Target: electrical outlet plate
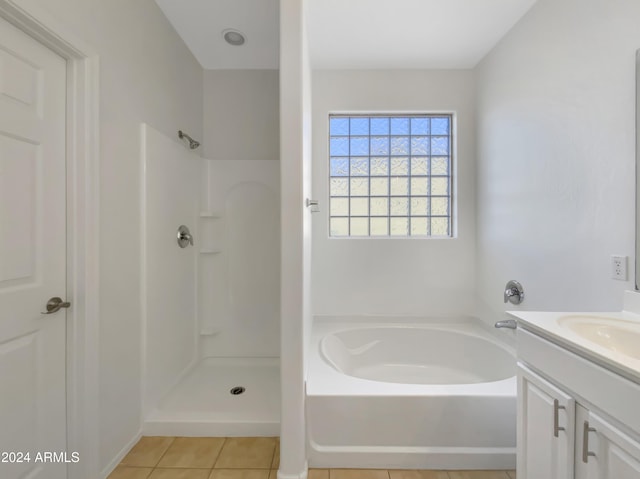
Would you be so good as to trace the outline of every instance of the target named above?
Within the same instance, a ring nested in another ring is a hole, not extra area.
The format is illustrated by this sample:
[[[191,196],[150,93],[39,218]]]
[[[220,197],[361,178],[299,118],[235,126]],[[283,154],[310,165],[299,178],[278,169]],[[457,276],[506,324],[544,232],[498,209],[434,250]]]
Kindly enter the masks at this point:
[[[612,279],[624,281],[628,280],[627,279],[627,270],[628,256],[611,255],[611,275]]]

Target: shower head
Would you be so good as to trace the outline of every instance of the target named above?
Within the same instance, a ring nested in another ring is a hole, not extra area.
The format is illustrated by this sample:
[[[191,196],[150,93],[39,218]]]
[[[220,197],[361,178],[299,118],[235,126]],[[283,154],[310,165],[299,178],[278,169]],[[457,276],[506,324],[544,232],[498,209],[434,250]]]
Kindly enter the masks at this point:
[[[180,139],[186,139],[189,143],[189,148],[193,150],[193,149],[197,149],[200,145],[200,143],[192,138],[181,130],[178,130],[178,135]]]

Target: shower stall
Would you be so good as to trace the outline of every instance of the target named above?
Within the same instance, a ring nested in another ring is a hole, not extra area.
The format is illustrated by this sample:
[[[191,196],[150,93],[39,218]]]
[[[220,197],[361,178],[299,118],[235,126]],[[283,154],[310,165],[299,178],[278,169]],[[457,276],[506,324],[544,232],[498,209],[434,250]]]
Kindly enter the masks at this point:
[[[181,131],[173,139],[144,124],[141,131],[143,193],[143,276],[141,285],[143,301],[143,434],[182,436],[278,436],[280,431],[280,239],[279,162],[251,159],[207,159],[197,155],[199,143]],[[193,240],[177,244],[179,226],[187,226]],[[204,155],[209,156],[205,131]]]

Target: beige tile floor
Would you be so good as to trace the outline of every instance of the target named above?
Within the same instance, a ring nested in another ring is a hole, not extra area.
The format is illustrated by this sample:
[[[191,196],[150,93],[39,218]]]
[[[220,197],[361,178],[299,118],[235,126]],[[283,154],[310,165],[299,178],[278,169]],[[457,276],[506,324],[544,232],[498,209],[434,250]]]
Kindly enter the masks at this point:
[[[279,439],[274,437],[264,438],[250,437],[236,438],[143,437],[124,458],[108,479],[276,479],[276,473],[279,466]],[[310,469],[308,479],[516,479],[515,471],[446,471],[355,469]]]

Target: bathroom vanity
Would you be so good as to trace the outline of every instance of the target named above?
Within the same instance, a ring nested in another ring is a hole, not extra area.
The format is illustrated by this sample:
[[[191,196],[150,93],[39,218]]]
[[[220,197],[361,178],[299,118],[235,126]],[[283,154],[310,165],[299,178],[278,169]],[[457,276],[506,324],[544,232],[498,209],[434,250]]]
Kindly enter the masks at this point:
[[[518,423],[517,478],[525,479],[640,479],[640,314],[625,311],[615,313],[575,313],[510,312],[518,321],[517,339],[518,369]],[[638,293],[627,292],[626,304],[637,300]]]

